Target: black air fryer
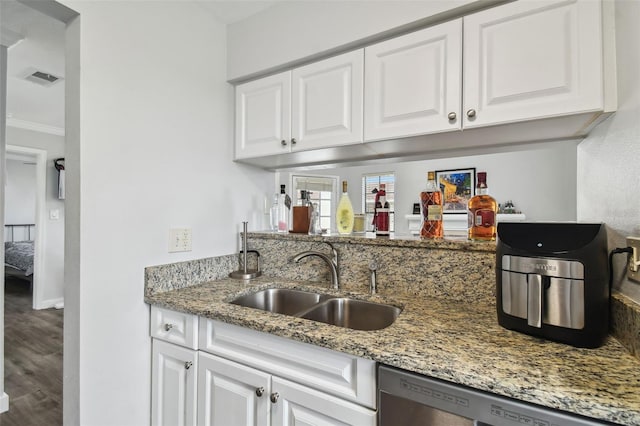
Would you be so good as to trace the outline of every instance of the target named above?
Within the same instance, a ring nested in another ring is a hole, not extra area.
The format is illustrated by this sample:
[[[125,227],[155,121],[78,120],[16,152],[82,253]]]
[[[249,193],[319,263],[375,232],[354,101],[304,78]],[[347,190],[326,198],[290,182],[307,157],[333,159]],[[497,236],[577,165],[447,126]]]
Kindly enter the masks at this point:
[[[609,304],[608,264],[605,224],[561,223],[499,223],[497,232],[498,236],[496,263],[497,303],[498,323],[505,328],[579,347],[594,348],[602,345],[608,332]]]

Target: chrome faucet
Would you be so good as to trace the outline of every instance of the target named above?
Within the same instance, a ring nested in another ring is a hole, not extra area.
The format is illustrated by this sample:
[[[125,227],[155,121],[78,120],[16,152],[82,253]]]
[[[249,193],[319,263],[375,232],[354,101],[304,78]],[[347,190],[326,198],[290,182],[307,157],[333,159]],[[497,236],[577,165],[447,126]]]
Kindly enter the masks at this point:
[[[329,266],[331,274],[331,282],[333,289],[338,290],[339,288],[339,283],[338,272],[339,268],[338,259],[338,255],[337,251],[330,242],[324,242],[329,245],[331,249],[331,255],[316,251],[305,251],[298,254],[293,257],[292,260],[297,263],[302,259],[306,257],[312,256],[316,256],[324,260],[327,265]]]

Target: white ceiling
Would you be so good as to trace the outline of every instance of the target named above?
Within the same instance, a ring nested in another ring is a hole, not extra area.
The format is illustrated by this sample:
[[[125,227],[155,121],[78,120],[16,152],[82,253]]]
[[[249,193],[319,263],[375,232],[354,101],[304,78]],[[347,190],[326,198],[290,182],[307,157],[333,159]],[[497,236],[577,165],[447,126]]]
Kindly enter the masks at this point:
[[[65,28],[64,24],[14,0],[0,0],[0,26],[3,32],[3,39],[7,32],[10,36],[23,35],[23,39],[9,48],[8,53],[7,78],[7,125],[38,130],[56,134],[64,134],[64,79],[48,87],[42,86],[24,79],[25,75],[36,70],[64,78],[65,72],[64,48]],[[249,0],[197,1],[223,23],[233,23],[265,10],[282,0],[257,1]]]

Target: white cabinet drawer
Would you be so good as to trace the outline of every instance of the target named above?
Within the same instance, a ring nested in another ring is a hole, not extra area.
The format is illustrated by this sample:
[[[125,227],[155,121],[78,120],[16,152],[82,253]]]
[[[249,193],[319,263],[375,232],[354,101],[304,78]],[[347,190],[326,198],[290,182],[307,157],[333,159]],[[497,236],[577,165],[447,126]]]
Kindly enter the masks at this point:
[[[150,333],[152,337],[193,349],[198,349],[198,317],[193,315],[178,312],[162,308],[155,306],[151,306],[151,310]]]
[[[200,323],[200,350],[215,354],[296,382],[371,408],[376,408],[375,379],[375,362],[347,354],[315,346],[221,322],[203,319]]]

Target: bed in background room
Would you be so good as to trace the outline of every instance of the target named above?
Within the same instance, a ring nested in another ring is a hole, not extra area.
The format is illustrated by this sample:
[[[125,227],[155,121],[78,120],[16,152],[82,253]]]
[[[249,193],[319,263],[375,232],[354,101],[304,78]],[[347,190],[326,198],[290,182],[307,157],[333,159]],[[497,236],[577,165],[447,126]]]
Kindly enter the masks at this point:
[[[5,225],[4,240],[5,238],[5,276],[16,277],[27,281],[32,284],[33,276],[34,242],[32,238],[32,234],[35,226],[34,224],[19,224],[15,225]]]

